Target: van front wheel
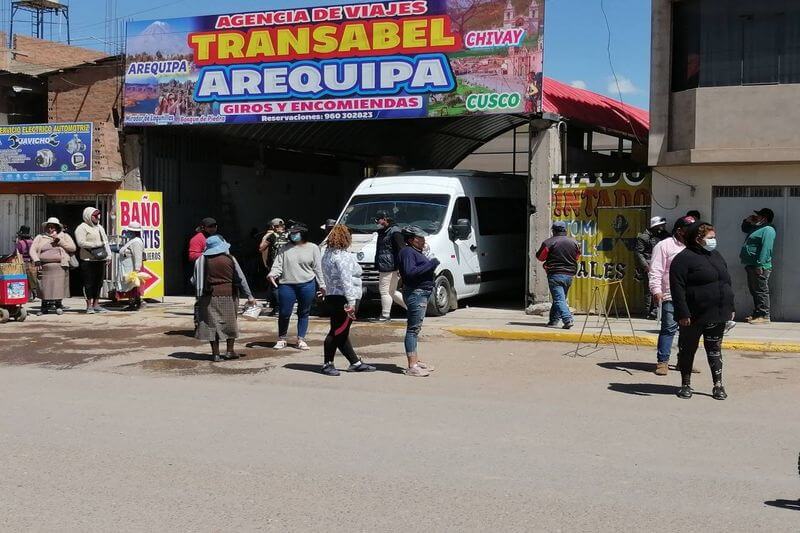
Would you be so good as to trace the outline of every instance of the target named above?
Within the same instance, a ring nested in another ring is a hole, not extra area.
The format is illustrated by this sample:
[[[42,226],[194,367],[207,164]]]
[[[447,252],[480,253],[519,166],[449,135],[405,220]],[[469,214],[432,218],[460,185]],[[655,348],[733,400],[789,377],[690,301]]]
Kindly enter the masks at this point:
[[[443,275],[439,275],[435,280],[433,290],[428,305],[427,316],[442,316],[448,313],[452,307],[452,300],[453,296],[452,289],[449,279]]]

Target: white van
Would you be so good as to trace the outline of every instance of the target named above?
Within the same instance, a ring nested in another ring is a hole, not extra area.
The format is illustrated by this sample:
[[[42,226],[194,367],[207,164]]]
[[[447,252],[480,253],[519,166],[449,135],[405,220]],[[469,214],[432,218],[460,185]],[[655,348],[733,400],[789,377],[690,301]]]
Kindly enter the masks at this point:
[[[436,170],[406,173],[395,176],[365,179],[356,189],[338,220],[353,232],[352,251],[363,268],[365,293],[378,295],[378,272],[374,263],[377,240],[376,212],[383,211],[392,213],[397,226],[416,225],[429,234],[427,240],[431,253],[442,262],[436,273],[436,282],[427,313],[438,317],[456,308],[458,300],[523,285],[526,265],[527,205],[527,178],[520,176],[463,171]]]

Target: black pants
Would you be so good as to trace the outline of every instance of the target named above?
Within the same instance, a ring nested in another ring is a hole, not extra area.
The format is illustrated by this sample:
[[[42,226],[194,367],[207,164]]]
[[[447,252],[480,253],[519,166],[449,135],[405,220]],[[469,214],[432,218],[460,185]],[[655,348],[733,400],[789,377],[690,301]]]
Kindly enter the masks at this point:
[[[275,287],[272,283],[268,281],[266,290],[267,292],[266,300],[268,301],[272,310],[276,310],[279,309],[279,292],[278,287]]]
[[[359,359],[355,353],[349,338],[351,324],[352,320],[347,314],[344,309],[347,304],[347,299],[343,296],[334,295],[325,297],[325,302],[328,308],[330,315],[330,330],[324,342],[324,363],[332,363],[337,349],[344,355],[351,364],[357,363]]]
[[[771,270],[763,269],[761,274],[757,274],[757,267],[747,266],[746,269],[747,274],[748,288],[754,302],[754,310],[752,316],[754,318],[770,318],[770,298],[769,279],[771,274]]]
[[[100,298],[101,291],[103,284],[105,272],[105,261],[81,261],[80,265],[84,290],[84,295],[87,300],[94,300]]]
[[[725,322],[720,323],[694,324],[687,327],[681,326],[679,340],[678,367],[681,373],[683,385],[690,385],[692,371],[695,355],[699,346],[699,340],[702,336],[714,385],[722,383],[722,344],[725,327]]]

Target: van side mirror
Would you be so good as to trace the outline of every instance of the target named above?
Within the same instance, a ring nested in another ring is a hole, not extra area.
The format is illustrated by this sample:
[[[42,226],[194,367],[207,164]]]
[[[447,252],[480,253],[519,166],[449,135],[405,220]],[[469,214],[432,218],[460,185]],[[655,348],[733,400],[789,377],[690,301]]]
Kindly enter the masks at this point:
[[[452,240],[465,240],[469,238],[471,234],[472,230],[470,221],[467,219],[458,219],[455,223],[450,225],[450,235]]]

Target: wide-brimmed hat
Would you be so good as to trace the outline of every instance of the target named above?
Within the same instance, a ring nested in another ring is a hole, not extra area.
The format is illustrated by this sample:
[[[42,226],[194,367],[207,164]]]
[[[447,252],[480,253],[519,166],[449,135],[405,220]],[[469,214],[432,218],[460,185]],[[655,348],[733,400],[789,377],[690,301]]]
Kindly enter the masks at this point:
[[[208,256],[212,256],[216,255],[225,254],[229,252],[231,247],[229,243],[225,241],[222,237],[218,235],[210,236],[206,241],[206,248],[203,255]]]
[[[42,228],[45,228],[49,225],[54,225],[58,226],[59,230],[63,230],[63,226],[58,218],[54,217],[50,217],[42,224]]]
[[[142,231],[142,227],[140,223],[136,222],[131,222],[125,229],[130,232],[134,232],[141,233]]]
[[[657,216],[650,218],[650,223],[649,228],[652,229],[659,226],[665,226],[667,221],[666,222],[666,218],[658,216]]]

